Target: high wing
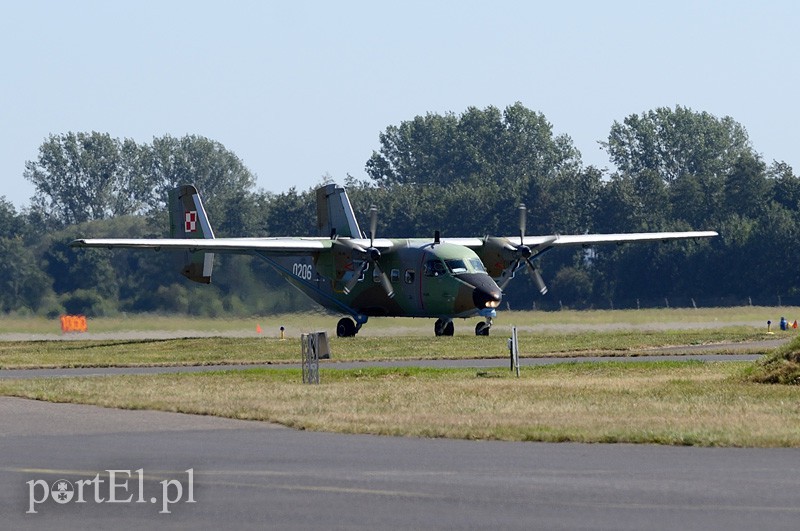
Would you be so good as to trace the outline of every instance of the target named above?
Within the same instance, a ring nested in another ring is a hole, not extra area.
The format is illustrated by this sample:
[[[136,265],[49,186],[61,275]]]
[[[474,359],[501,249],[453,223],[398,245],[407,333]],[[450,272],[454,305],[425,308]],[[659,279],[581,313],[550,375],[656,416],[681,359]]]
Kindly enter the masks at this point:
[[[715,237],[719,234],[715,231],[686,231],[685,232],[625,233],[572,235],[534,236],[523,238],[523,244],[538,248],[543,245],[555,247],[580,245],[587,246],[598,244],[657,241],[664,241]],[[508,237],[510,241],[516,239]]]
[[[166,250],[182,250],[191,252],[246,253],[261,251],[271,254],[295,254],[307,252],[317,252],[330,249],[332,240],[324,238],[271,237],[273,238],[225,238],[203,239],[177,239],[173,238],[155,239],[126,239],[122,238],[106,239],[78,239],[71,242],[70,246],[80,248],[120,248]],[[388,249],[392,247],[392,241],[384,239],[374,240],[375,247],[381,249]],[[347,239],[355,244],[363,246],[369,246],[370,241],[365,239]]]
[[[283,251],[296,253],[319,251],[325,248],[324,242],[320,239],[284,238],[265,238],[261,239],[249,238],[182,239],[76,239],[69,246],[81,248],[120,248],[166,250],[183,250],[193,252],[215,252],[246,253],[259,250],[279,252]]]
[[[687,231],[683,232],[618,233],[600,234],[566,235],[526,236],[522,238],[522,244],[540,251],[553,247],[568,246],[589,246],[599,244],[657,241],[665,241],[687,239],[707,238],[718,236],[717,231]],[[487,238],[442,238],[443,242],[458,244],[474,249],[480,249],[491,239],[495,238],[485,237]],[[519,244],[520,240],[519,236],[505,236],[496,239],[505,240],[513,247]]]
[[[557,247],[566,246],[578,246],[587,247],[598,244],[622,244],[630,242],[647,242],[710,238],[718,235],[717,231],[700,231],[596,234],[528,236],[524,236],[524,206],[521,207],[520,235],[515,237],[453,238],[444,241],[471,248],[478,254],[488,272],[498,283],[502,290],[506,287],[518,269],[527,265],[541,294],[546,294],[547,288],[534,261],[545,252]]]

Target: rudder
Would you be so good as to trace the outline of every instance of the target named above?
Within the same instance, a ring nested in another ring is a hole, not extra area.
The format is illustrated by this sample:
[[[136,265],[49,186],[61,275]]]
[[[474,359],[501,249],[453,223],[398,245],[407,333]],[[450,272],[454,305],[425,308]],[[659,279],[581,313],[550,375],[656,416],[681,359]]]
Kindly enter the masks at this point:
[[[214,235],[198,192],[194,185],[183,185],[169,191],[170,234],[172,238],[189,239],[213,239]],[[184,251],[180,265],[181,274],[194,282],[210,284],[212,275],[214,253]]]

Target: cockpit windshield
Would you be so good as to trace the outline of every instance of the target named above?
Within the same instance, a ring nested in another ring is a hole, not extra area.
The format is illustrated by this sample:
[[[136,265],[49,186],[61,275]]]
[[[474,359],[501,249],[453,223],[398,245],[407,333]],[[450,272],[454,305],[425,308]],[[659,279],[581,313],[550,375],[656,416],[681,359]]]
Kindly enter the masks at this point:
[[[450,259],[445,261],[445,263],[452,274],[456,275],[459,274],[468,272],[467,265],[464,260],[458,259]]]
[[[482,262],[479,258],[471,258],[469,261],[473,269],[477,272],[486,272],[485,268]]]
[[[452,275],[458,275],[468,273],[486,273],[485,268],[480,259],[476,257],[460,259],[462,258],[447,259],[431,259],[425,262],[424,267],[424,275],[433,277],[442,275],[449,272]]]

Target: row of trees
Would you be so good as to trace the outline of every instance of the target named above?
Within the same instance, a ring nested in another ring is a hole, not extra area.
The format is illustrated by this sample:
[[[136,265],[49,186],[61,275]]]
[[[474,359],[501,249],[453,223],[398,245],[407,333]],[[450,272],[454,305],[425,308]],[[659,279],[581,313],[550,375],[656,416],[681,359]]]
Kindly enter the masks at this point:
[[[800,180],[784,162],[765,163],[751,144],[744,128],[730,117],[720,118],[683,107],[661,108],[614,123],[603,146],[615,171],[584,165],[569,136],[554,136],[551,125],[542,114],[515,103],[503,110],[470,108],[461,114],[428,114],[386,129],[379,137],[380,147],[366,162],[367,180],[344,179],[357,214],[365,217],[371,203],[380,206],[380,236],[426,236],[439,229],[445,236],[510,235],[517,233],[516,205],[524,201],[529,209],[527,234],[655,231],[701,229],[719,230],[721,237],[706,241],[553,251],[540,263],[551,293],[540,299],[525,275],[511,284],[505,299],[512,308],[549,307],[609,307],[668,300],[686,304],[691,300],[717,304],[723,301],[791,301],[800,287],[796,264],[800,258]],[[166,234],[166,189],[191,181],[201,190],[217,236],[276,236],[313,234],[315,223],[314,191],[292,189],[279,195],[255,189],[255,178],[237,156],[218,143],[198,136],[157,138],[145,145],[99,133],[52,135],[40,148],[37,160],[26,162],[25,176],[37,187],[30,206],[18,213],[8,201],[0,200],[0,261],[7,272],[0,298],[0,311],[56,313],[64,310],[96,314],[124,311],[174,311],[216,315],[227,313],[243,315],[311,308],[310,304],[274,276],[260,260],[218,255],[213,286],[195,286],[180,277],[168,253],[121,251],[73,251],[66,246],[75,237],[157,237]]]

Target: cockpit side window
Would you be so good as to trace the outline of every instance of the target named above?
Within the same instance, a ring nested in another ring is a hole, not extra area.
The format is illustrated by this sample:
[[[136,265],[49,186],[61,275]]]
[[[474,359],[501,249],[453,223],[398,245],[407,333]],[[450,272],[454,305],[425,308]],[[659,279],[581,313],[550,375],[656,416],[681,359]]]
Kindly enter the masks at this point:
[[[444,264],[439,260],[434,259],[426,261],[424,268],[424,274],[430,277],[434,277],[442,275],[446,273],[446,269]]]

